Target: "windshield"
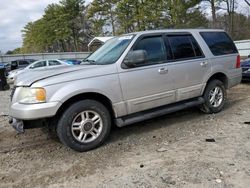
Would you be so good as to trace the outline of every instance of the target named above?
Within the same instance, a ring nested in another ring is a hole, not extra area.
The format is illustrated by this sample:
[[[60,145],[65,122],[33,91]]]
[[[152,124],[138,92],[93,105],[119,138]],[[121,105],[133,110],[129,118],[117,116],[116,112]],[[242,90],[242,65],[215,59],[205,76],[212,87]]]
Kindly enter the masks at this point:
[[[128,35],[124,36],[116,37],[114,38],[109,40],[102,46],[96,51],[92,54],[85,60],[83,62],[83,64],[85,64],[84,62],[88,62],[91,64],[102,65],[115,63],[119,58],[132,40],[134,36],[132,35]]]

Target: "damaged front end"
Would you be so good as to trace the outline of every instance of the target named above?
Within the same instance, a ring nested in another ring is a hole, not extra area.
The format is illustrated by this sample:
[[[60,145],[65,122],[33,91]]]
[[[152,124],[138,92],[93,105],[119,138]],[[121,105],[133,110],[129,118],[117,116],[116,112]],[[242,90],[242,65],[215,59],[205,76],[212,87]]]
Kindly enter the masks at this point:
[[[11,117],[9,117],[9,123],[17,132],[18,133],[24,133],[24,122],[21,120],[16,119]]]
[[[25,131],[25,129],[39,128],[44,127],[48,127],[49,125],[49,121],[45,119],[31,120],[21,120],[11,117],[9,117],[9,123],[17,132],[18,133],[24,133]]]

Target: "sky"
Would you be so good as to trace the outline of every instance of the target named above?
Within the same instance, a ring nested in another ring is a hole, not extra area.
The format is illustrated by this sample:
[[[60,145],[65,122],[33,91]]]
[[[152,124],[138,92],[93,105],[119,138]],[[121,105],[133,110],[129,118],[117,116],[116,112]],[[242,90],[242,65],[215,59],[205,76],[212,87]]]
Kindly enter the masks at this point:
[[[61,0],[0,0],[0,52],[4,53],[9,50],[13,50],[14,49],[22,46],[22,35],[21,31],[26,24],[31,21],[34,21],[42,17],[44,10],[48,4],[57,3]],[[239,12],[243,12],[250,15],[249,6],[246,13],[246,6],[242,0],[238,0],[242,3],[239,4]],[[92,0],[86,0],[86,3],[88,3]]]
[[[41,18],[47,5],[53,3],[57,3],[61,0],[0,0],[0,50],[3,54],[9,50],[13,50],[14,49],[22,46],[22,35],[21,31],[28,22],[37,20],[37,19]],[[91,0],[87,0],[84,2],[88,2]]]

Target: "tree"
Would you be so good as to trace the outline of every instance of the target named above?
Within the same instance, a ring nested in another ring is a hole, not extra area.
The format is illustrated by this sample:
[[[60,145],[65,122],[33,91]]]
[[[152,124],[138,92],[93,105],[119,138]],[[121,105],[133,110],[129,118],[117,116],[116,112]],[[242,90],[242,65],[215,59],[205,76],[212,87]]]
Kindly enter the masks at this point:
[[[13,50],[8,50],[6,53],[6,55],[18,54],[22,53],[22,49],[21,48],[17,48]]]
[[[118,1],[119,0],[93,0],[93,1],[89,7],[88,12],[88,18],[92,20],[95,28],[97,28],[98,32],[103,29],[103,27],[107,26],[111,26],[112,30],[111,32],[113,36],[114,35],[116,34],[116,25],[115,27],[116,21],[116,14],[115,9],[116,11],[116,5]]]
[[[231,35],[232,36],[234,36],[234,17],[236,6],[236,0],[222,0],[222,3],[223,1],[226,5],[226,9],[228,16],[229,21],[228,19],[229,26],[228,31]]]
[[[238,40],[249,39],[250,37],[250,17],[248,17],[245,15],[237,13],[235,13],[234,16],[234,22],[235,20],[234,29],[234,35],[232,36],[233,40]],[[229,15],[228,14],[224,14],[222,15],[218,15],[217,18],[217,23],[218,27],[225,30],[230,30],[228,29],[230,26],[228,21],[229,19]]]
[[[49,44],[48,39],[49,41],[49,36],[47,39],[48,34],[45,30],[46,26],[43,20],[41,19],[38,20],[34,22],[30,22],[26,25],[22,31],[23,33],[23,51],[28,53],[29,52],[35,53],[36,52],[42,52]]]
[[[217,17],[216,12],[218,8],[219,10],[219,6],[222,0],[202,0],[209,3],[210,5],[212,17],[212,28],[217,28]]]
[[[248,0],[244,0],[249,7],[250,5],[250,1]]]
[[[142,0],[138,1],[128,0],[118,1],[116,13],[117,11],[117,17],[120,28],[120,33],[124,32],[126,33],[135,31],[139,31],[153,29],[162,28],[167,26],[168,20],[169,19],[164,16],[164,1],[162,0]]]
[[[208,2],[211,12],[212,17],[211,21],[207,19],[204,9],[209,7],[201,5],[201,0],[111,0],[93,0],[86,8],[83,0],[62,0],[57,4],[52,4],[48,5],[42,18],[27,24],[23,30],[23,43],[22,52],[40,52],[71,51],[78,51],[87,49],[87,44],[94,36],[105,35],[116,35],[124,33],[128,33],[138,31],[166,28],[192,28],[203,27],[222,28],[229,32],[234,39],[249,38],[249,28],[244,26],[244,29],[237,29],[243,27],[238,23],[249,25],[249,19],[245,15],[237,14],[237,0],[202,0]],[[217,10],[226,10],[221,12],[217,14]],[[250,0],[244,0],[248,4]]]
[[[65,28],[68,30],[69,34],[73,39],[73,41],[74,51],[78,51],[78,45],[80,36],[80,32],[82,29],[82,25],[81,21],[83,17],[82,18],[82,13],[83,13],[85,8],[84,5],[85,1],[83,0],[63,0],[59,3],[61,3],[61,15],[63,18]]]
[[[82,45],[86,43],[90,39],[89,32],[89,24],[86,19],[86,10],[83,0],[63,0],[58,4],[52,4],[48,5],[42,18],[34,22],[31,22],[26,25],[22,31],[23,33],[23,50],[26,52],[43,52],[66,51],[78,51],[82,49]]]
[[[121,32],[128,32],[146,30],[152,29],[167,28],[172,28],[195,27],[207,27],[208,20],[204,16],[199,9],[199,0],[164,0],[142,0],[138,1],[128,0],[121,0],[117,5],[117,17]]]
[[[200,12],[199,8],[200,0],[166,0],[165,3],[166,10],[170,18],[170,22],[172,27],[174,28],[178,28],[189,27],[197,26],[197,22],[200,27],[207,27],[207,21],[204,22],[204,20],[206,20],[205,16]],[[196,24],[191,23],[195,20]]]

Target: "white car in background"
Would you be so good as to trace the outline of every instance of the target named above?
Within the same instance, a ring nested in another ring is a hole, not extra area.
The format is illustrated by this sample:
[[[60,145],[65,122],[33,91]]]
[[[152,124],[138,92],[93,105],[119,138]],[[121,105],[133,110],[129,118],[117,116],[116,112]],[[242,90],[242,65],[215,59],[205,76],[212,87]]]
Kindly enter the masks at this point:
[[[57,68],[64,66],[70,66],[72,65],[64,61],[56,59],[52,59],[50,60],[42,60],[36,61],[23,69],[17,69],[9,72],[8,76],[7,77],[8,83],[14,83],[15,80],[18,75],[25,72],[34,70],[43,69]]]

